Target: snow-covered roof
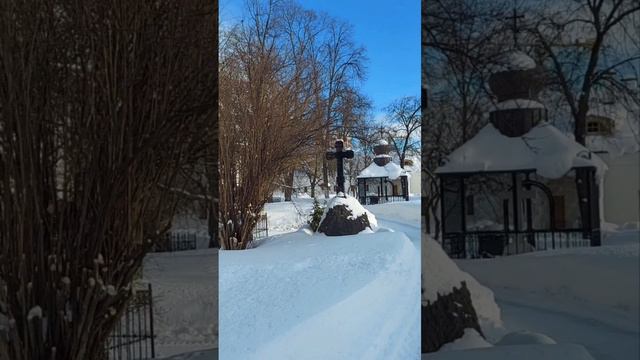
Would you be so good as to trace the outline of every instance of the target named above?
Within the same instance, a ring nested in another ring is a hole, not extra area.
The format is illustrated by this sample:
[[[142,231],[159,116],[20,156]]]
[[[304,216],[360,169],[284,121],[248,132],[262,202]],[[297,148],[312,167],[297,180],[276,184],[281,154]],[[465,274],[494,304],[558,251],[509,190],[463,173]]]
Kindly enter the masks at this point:
[[[489,122],[477,135],[450,154],[446,163],[437,169],[436,173],[494,172],[520,170],[534,170],[540,175],[547,178],[560,178],[573,168],[580,167],[596,167],[600,176],[607,170],[606,164],[597,156],[578,143],[564,135],[561,131],[546,122],[542,122],[520,137],[508,137],[502,134]]]
[[[534,69],[536,65],[535,61],[525,53],[521,51],[512,51],[503,55],[497,62],[493,68],[494,72],[502,71],[517,70],[525,70]]]
[[[358,175],[357,178],[374,178],[387,177],[391,180],[395,180],[401,176],[405,176],[409,177],[410,175],[407,171],[403,169],[397,164],[391,161],[384,166],[380,166],[373,162]]]
[[[497,103],[495,106],[495,110],[501,110],[522,109],[544,109],[545,107],[544,105],[536,101],[528,99],[510,99]]]

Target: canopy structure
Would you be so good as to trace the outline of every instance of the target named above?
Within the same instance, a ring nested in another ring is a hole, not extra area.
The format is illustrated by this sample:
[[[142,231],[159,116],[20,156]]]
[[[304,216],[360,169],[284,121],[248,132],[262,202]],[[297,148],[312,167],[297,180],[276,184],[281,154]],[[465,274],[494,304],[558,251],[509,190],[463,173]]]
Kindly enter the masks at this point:
[[[490,123],[480,130],[478,134],[453,152],[446,158],[446,162],[436,170],[437,174],[475,173],[486,172],[504,172],[521,171],[534,172],[546,178],[555,179],[564,177],[572,168],[591,167],[597,170],[599,176],[608,168],[602,160],[583,146],[569,138],[552,125],[542,122],[534,127],[527,133],[518,137],[509,137],[504,135]]]
[[[596,246],[600,244],[599,221],[599,182],[607,168],[606,164],[597,156],[546,122],[541,122],[521,136],[512,137],[504,135],[490,122],[474,137],[450,154],[436,172],[440,178],[441,194],[441,217],[443,233],[443,247],[451,256],[459,258],[506,255],[538,250],[575,246]]]
[[[373,162],[357,176],[358,182],[358,193],[359,201],[363,204],[375,204],[393,201],[409,200],[409,184],[408,180],[410,176],[409,172],[403,169],[397,164],[391,161],[391,157],[383,154],[375,157]]]
[[[473,137],[446,157],[436,172],[440,181],[442,244],[444,249],[450,256],[459,258],[506,255],[532,251],[573,246],[600,246],[600,183],[607,166],[600,158],[546,121],[547,113],[544,105],[537,101],[537,95],[544,85],[543,76],[532,60],[520,52],[516,52],[510,57],[514,66],[500,69],[489,78],[489,85],[499,101],[489,115],[489,123]]]

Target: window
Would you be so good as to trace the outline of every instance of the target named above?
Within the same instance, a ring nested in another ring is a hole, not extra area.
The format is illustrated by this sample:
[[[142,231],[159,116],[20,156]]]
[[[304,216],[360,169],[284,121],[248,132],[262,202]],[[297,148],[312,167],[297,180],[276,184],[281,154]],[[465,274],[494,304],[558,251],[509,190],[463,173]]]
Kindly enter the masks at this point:
[[[587,116],[587,121],[586,128],[587,134],[596,135],[612,135],[614,128],[614,123],[612,119],[602,116],[592,116]]]

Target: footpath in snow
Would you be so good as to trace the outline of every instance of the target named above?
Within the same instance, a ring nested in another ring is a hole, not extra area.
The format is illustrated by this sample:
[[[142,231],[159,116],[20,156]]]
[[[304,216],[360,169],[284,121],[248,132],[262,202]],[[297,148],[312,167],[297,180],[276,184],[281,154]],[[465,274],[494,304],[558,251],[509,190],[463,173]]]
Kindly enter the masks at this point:
[[[376,232],[350,236],[330,237],[320,234],[313,235],[305,229],[268,238],[255,248],[244,251],[220,251],[220,359],[418,359],[420,355],[420,277],[419,254],[414,243],[405,233],[396,231],[391,225]],[[284,218],[285,211],[272,219],[274,207],[294,207],[287,203],[270,205],[270,221]],[[282,229],[288,224],[283,220],[277,224]],[[295,219],[294,214],[289,211],[289,219]]]

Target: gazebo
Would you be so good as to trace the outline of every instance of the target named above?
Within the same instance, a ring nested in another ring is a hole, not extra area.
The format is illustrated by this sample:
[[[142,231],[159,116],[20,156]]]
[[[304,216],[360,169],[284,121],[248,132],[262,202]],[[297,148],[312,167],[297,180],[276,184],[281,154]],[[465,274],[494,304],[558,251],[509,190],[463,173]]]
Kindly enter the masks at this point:
[[[474,137],[450,154],[436,171],[440,182],[441,195],[442,244],[445,251],[453,258],[489,257],[565,247],[600,245],[600,224],[599,187],[606,165],[598,157],[547,122],[545,107],[534,99],[540,88],[537,69],[528,60],[524,66],[503,70],[491,76],[490,85],[499,102],[490,114],[490,122]],[[522,64],[522,54],[518,58]]]
[[[410,174],[393,161],[389,154],[389,146],[386,142],[382,141],[374,147],[374,152],[375,156],[372,163],[359,174],[357,178],[358,182],[358,197],[361,204],[376,204],[395,201],[409,201],[409,181]]]

